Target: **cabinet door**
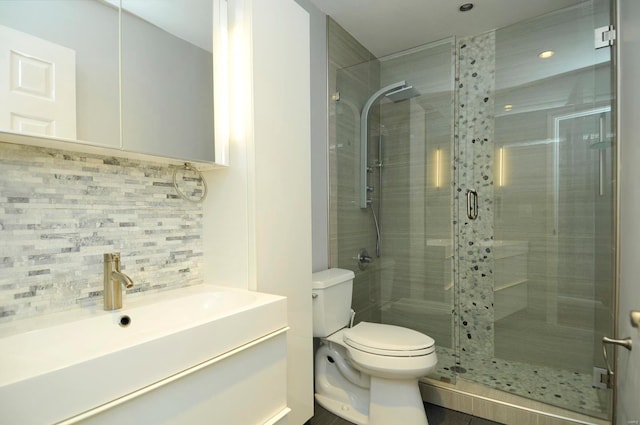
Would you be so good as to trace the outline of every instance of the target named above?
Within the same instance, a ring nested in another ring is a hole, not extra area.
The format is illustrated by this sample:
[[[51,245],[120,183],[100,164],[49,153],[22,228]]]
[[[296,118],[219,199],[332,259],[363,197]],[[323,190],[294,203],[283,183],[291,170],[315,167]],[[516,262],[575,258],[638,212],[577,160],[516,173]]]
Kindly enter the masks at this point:
[[[197,161],[214,161],[212,24],[213,14],[212,0],[122,0],[122,136],[123,150]]]
[[[116,7],[92,0],[2,0],[0,4],[0,131],[75,141],[109,147],[120,147],[118,62],[118,11]]]

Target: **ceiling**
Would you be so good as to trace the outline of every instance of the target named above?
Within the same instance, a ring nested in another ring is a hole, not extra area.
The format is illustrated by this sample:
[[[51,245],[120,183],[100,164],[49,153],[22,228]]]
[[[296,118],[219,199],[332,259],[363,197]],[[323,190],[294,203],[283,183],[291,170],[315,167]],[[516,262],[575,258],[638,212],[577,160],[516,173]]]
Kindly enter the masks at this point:
[[[213,8],[211,0],[122,0],[122,8],[146,21],[151,23],[169,33],[212,53],[212,34]],[[116,7],[120,4],[120,0],[101,0]]]
[[[310,0],[317,8],[329,15],[377,57],[383,56],[453,35],[462,36],[477,34],[489,30],[503,27],[538,15],[582,2],[584,0]],[[467,12],[459,12],[459,6],[469,1],[473,2],[474,8]]]

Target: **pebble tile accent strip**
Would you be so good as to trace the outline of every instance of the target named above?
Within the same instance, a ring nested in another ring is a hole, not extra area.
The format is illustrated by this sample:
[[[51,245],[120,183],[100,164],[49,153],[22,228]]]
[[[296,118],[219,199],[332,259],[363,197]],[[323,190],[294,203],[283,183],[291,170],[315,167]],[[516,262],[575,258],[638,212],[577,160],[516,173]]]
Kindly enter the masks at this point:
[[[495,32],[489,33],[462,39],[458,42],[459,74],[457,79],[458,97],[457,150],[455,160],[458,186],[455,191],[459,204],[454,221],[454,234],[458,235],[454,253],[458,259],[458,283],[460,298],[459,316],[461,357],[474,357],[493,358],[494,329],[493,258],[490,246],[493,238],[493,179],[494,129],[495,57]],[[479,214],[476,220],[470,220],[467,216],[465,196],[470,188],[478,193]]]

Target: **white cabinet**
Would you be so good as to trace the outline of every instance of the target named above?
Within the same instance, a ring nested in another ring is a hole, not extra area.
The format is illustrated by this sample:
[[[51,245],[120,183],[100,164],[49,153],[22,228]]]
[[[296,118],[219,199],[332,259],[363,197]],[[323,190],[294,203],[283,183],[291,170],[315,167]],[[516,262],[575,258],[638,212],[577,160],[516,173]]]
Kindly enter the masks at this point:
[[[137,425],[141,423],[160,425],[206,425],[210,424],[243,425],[282,424],[288,412],[286,405],[286,334],[282,333],[271,338],[242,350],[231,356],[202,368],[195,372],[170,381],[138,396],[79,422],[88,425]]]
[[[4,132],[39,136],[55,140],[64,140],[110,148],[120,148],[119,113],[118,12],[116,8],[91,0],[35,0],[31,1],[5,0],[0,2],[0,25],[5,27],[0,45],[0,81],[3,86],[0,90],[0,115],[0,130]],[[16,91],[10,81],[16,77],[12,64],[22,60],[31,62],[23,72],[27,72],[27,90]],[[0,140],[6,141],[10,134],[5,134]],[[12,37],[5,37],[8,32]]]
[[[31,0],[3,0],[0,5],[0,141],[82,151],[88,146],[116,150],[102,153],[124,156],[133,153],[205,163],[214,163],[213,50],[213,0]]]
[[[213,63],[212,44],[213,0],[122,0],[122,19],[121,23],[122,39],[122,142],[124,150],[198,161],[214,161],[213,92]]]

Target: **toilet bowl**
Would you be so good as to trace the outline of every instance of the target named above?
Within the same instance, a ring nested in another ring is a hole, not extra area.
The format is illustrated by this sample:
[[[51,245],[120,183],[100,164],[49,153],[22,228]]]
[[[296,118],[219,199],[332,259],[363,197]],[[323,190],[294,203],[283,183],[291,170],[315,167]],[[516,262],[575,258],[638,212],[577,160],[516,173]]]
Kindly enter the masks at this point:
[[[418,379],[434,369],[437,362],[434,340],[428,336],[413,330],[397,326],[363,322],[349,328],[351,295],[354,273],[347,270],[332,269],[313,274],[314,300],[313,309],[314,336],[321,338],[314,360],[315,398],[319,404],[336,415],[360,425],[427,425],[427,420],[418,386]]]

